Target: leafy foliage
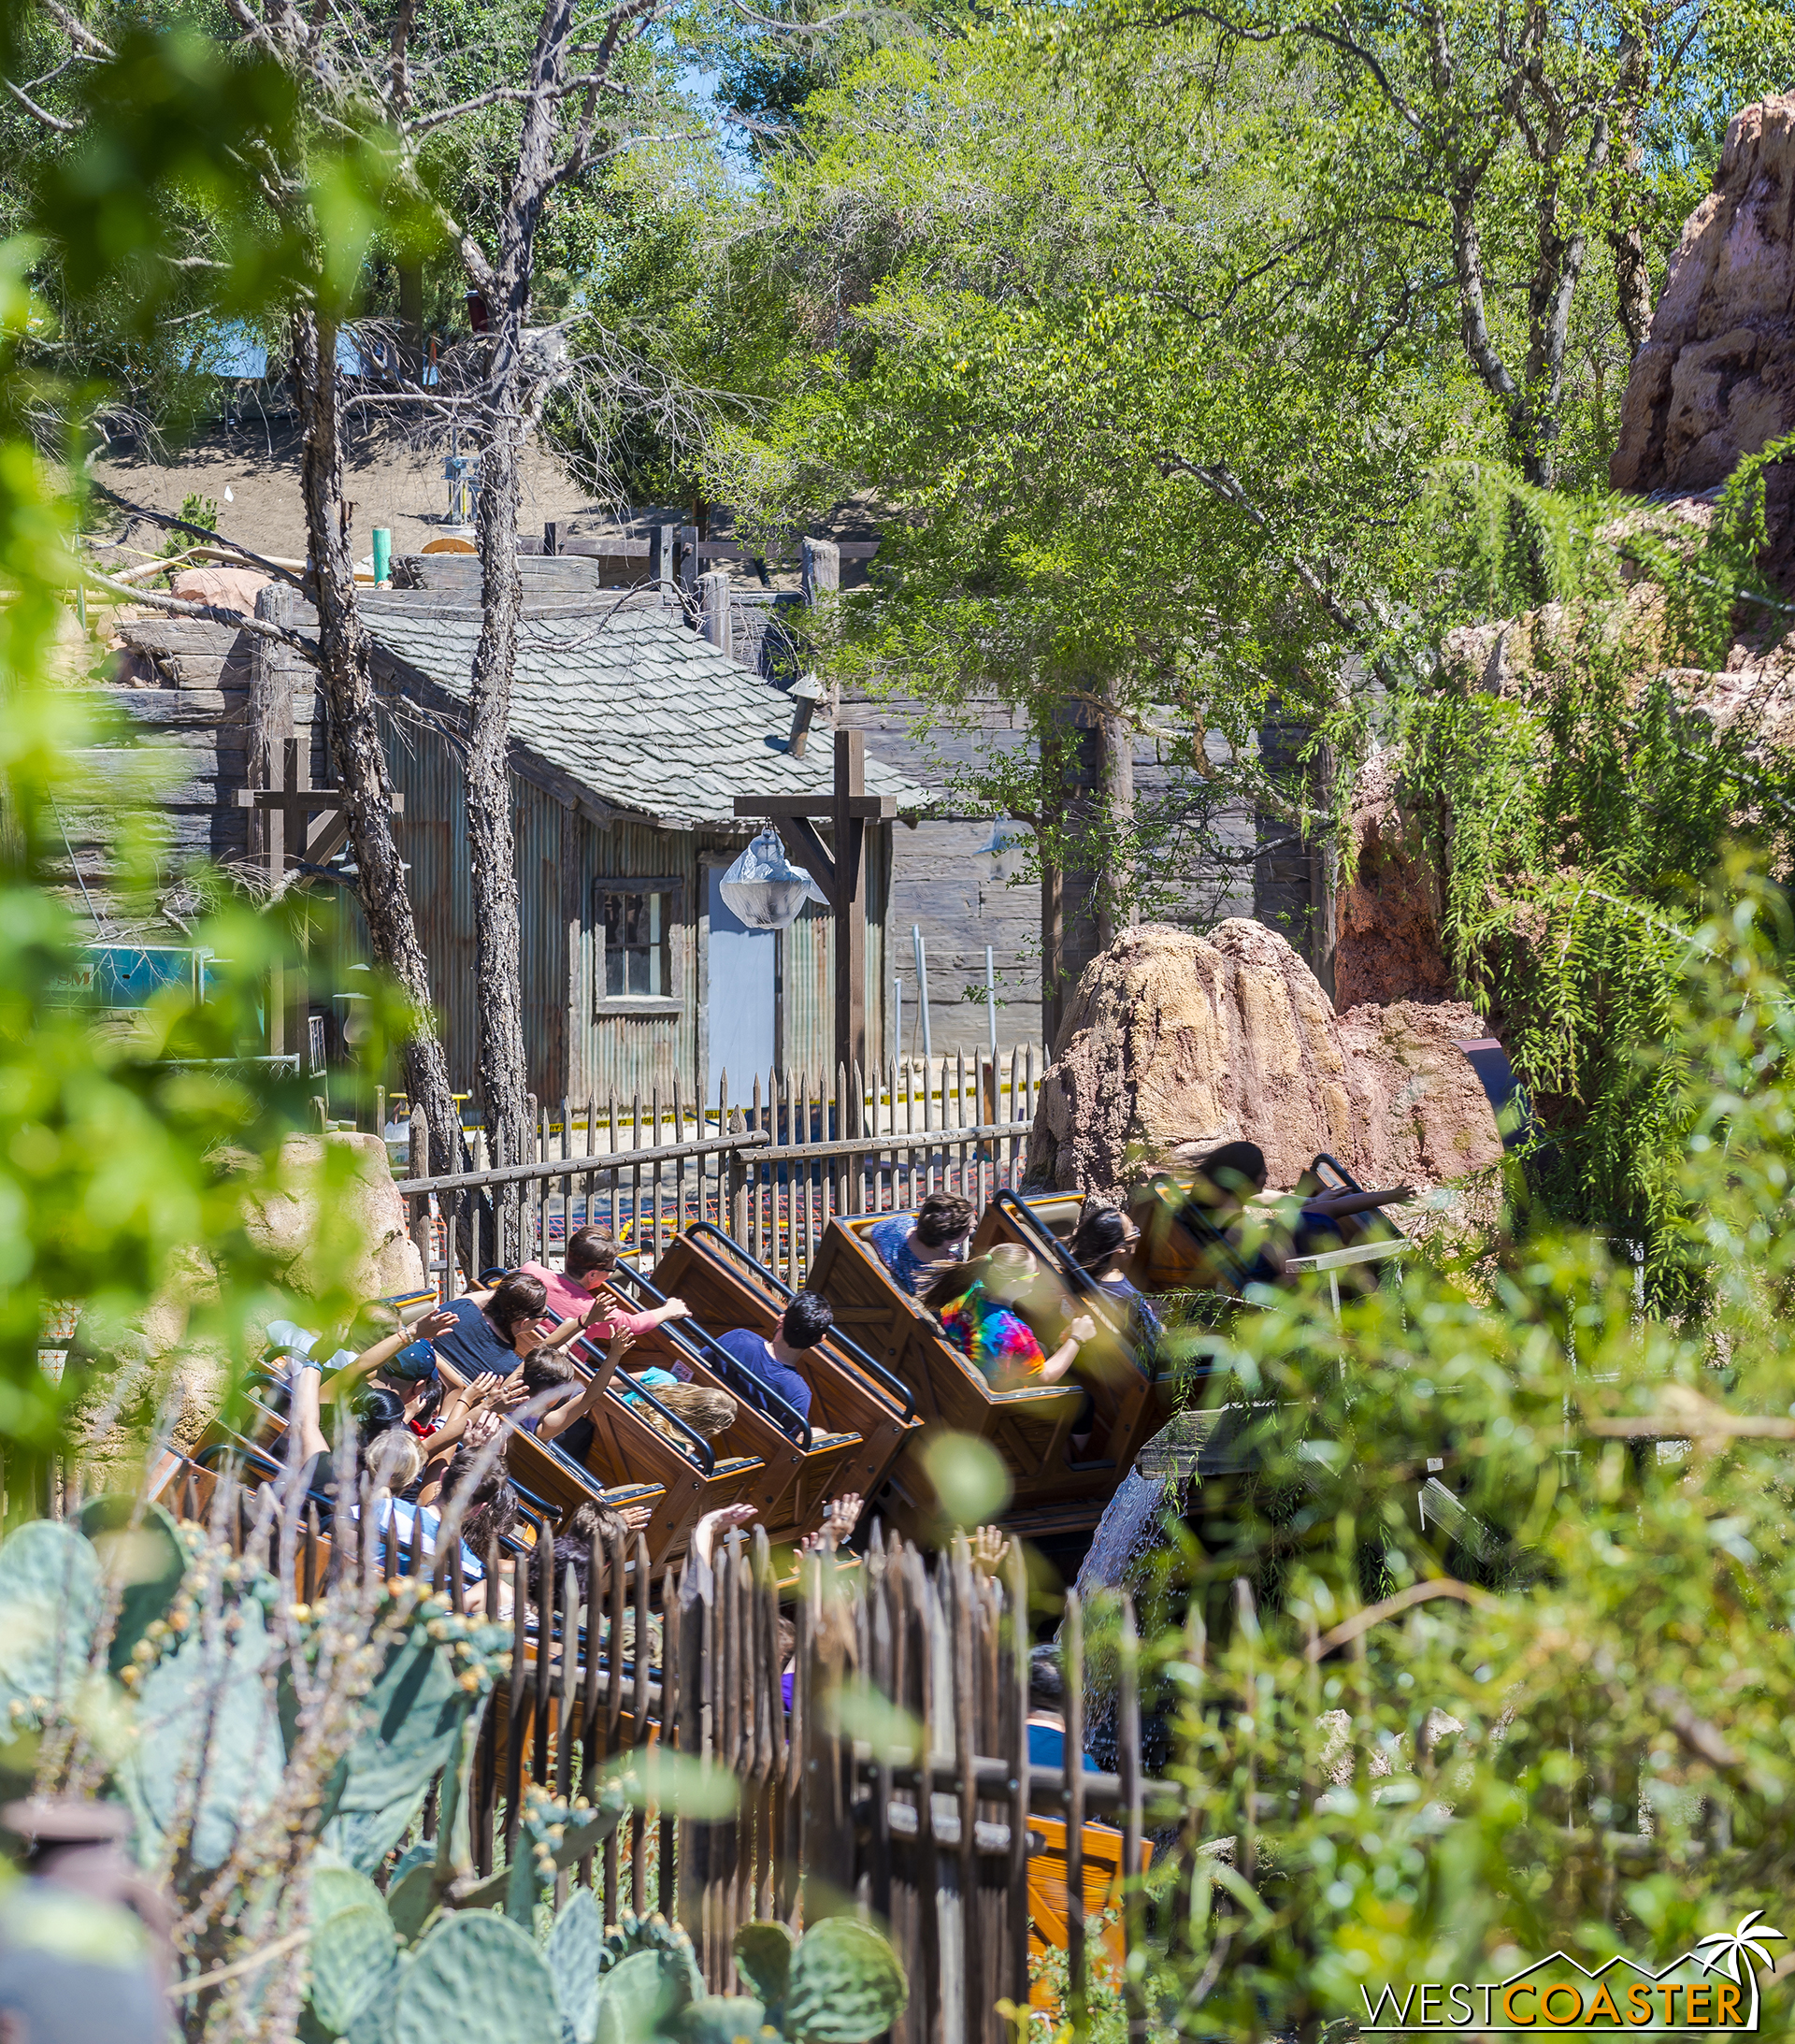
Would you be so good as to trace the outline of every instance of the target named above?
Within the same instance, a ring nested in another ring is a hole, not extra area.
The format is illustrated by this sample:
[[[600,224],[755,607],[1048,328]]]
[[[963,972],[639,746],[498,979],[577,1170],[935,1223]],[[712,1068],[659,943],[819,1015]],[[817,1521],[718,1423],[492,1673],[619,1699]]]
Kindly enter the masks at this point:
[[[1544,606],[1449,645],[1447,675],[1400,698],[1391,726],[1401,751],[1407,842],[1441,878],[1447,952],[1470,998],[1488,1013],[1552,1130],[1531,1174],[1554,1212],[1632,1239],[1654,1282],[1680,1288],[1689,1276],[1676,1253],[1677,1171],[1689,1109],[1675,1018],[1683,972],[1696,939],[1687,906],[1722,875],[1730,845],[1786,872],[1795,797],[1795,763],[1765,724],[1766,693],[1750,666],[1723,684],[1700,678],[1726,661],[1740,611],[1772,620],[1763,653],[1788,619],[1760,573],[1765,474],[1788,450],[1783,442],[1740,467],[1703,529],[1610,505],[1571,505],[1486,474],[1448,477],[1435,504],[1474,605],[1500,612],[1519,597]]]
[[[1706,1310],[1668,1320],[1643,1309],[1631,1264],[1591,1236],[1540,1236],[1497,1262],[1473,1293],[1427,1269],[1333,1317],[1323,1299],[1284,1298],[1211,1340],[1210,1401],[1253,1403],[1255,1475],[1185,1528],[1144,1634],[1183,1805],[1202,1841],[1157,2013],[1186,2035],[1258,2022],[1274,2033],[1369,2014],[1360,1992],[1429,1980],[1492,1979],[1559,1947],[1588,1967],[1619,1951],[1657,1966],[1759,1908],[1774,1923],[1789,1880],[1788,1723],[1795,1695],[1787,1619],[1795,1585],[1786,1500],[1795,1375],[1783,1337],[1795,1244],[1786,1226],[1795,1115],[1795,1008],[1781,969],[1789,933],[1781,900],[1746,885],[1701,926],[1671,1015],[1686,1087],[1687,1154],[1676,1177],[1681,1254],[1701,1272]]]

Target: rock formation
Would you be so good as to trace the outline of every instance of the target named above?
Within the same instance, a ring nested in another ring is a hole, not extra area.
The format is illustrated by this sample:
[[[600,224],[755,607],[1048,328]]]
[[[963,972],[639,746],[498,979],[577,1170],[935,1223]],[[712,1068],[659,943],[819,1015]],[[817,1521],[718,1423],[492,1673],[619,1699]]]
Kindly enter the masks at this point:
[[[1235,917],[1204,937],[1159,924],[1130,930],[1086,968],[1076,989],[1041,1093],[1029,1156],[1031,1180],[1114,1194],[1179,1141],[1247,1138],[1262,1146],[1273,1188],[1290,1187],[1316,1152],[1328,1151],[1364,1182],[1439,1185],[1483,1170],[1501,1157],[1501,1141],[1487,1100],[1455,1042],[1485,1034],[1475,1012],[1463,1003],[1403,1001],[1337,1014],[1313,973],[1284,938],[1256,922]]]
[[[1452,995],[1452,978],[1443,947],[1439,879],[1421,843],[1416,820],[1405,812],[1400,797],[1400,756],[1388,749],[1364,764],[1355,780],[1345,834],[1354,848],[1351,877],[1343,876],[1338,892],[1334,978],[1336,1001],[1343,1011],[1371,1002],[1445,1000]]]
[[[275,1262],[282,1284],[301,1296],[317,1293],[328,1271],[357,1298],[368,1299],[420,1288],[425,1279],[418,1249],[406,1234],[404,1207],[394,1182],[385,1144],[379,1135],[342,1131],[326,1136],[291,1136],[281,1149],[282,1193],[254,1204],[246,1217],[250,1239]]]
[[[1713,190],[1686,223],[1645,345],[1634,361],[1623,403],[1620,438],[1609,469],[1613,486],[1633,493],[1697,493],[1724,482],[1740,459],[1795,428],[1795,94],[1757,103],[1742,110],[1730,123]]]
[[[382,1140],[374,1134],[338,1133],[288,1138],[281,1154],[282,1191],[246,1202],[245,1231],[254,1246],[269,1258],[280,1284],[299,1303],[331,1289],[331,1279],[359,1301],[417,1288],[424,1282],[422,1259],[405,1231],[405,1218]],[[82,1458],[95,1480],[136,1481],[146,1437],[165,1413],[178,1413],[172,1438],[177,1448],[192,1447],[219,1411],[232,1375],[232,1358],[189,1336],[193,1310],[218,1299],[217,1274],[206,1256],[194,1250],[184,1254],[155,1299],[119,1343],[108,1346],[118,1366],[105,1386],[102,1403],[83,1416],[87,1431]],[[262,1325],[252,1323],[247,1332],[251,1347],[261,1340]]]

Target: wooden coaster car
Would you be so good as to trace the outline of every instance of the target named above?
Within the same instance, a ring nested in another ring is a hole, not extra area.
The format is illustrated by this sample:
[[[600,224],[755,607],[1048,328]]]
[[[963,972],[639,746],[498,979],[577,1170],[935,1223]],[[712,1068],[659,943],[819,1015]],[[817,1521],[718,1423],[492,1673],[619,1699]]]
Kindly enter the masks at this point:
[[[1239,1295],[1250,1281],[1250,1262],[1240,1242],[1238,1229],[1219,1231],[1192,1196],[1193,1173],[1166,1171],[1156,1174],[1130,1197],[1130,1213],[1140,1231],[1131,1274],[1142,1291],[1157,1293],[1195,1289]],[[1325,1237],[1295,1243],[1297,1253],[1285,1260],[1285,1278],[1316,1273],[1327,1273],[1338,1308],[1343,1271],[1350,1271],[1349,1286],[1376,1283],[1375,1265],[1405,1252],[1410,1241],[1381,1208],[1330,1222]],[[1319,1153],[1291,1190],[1301,1199],[1327,1189],[1360,1192],[1360,1183],[1328,1153]]]
[[[933,1312],[899,1288],[866,1235],[885,1215],[831,1220],[811,1269],[810,1285],[829,1299],[843,1331],[909,1389],[926,1425],[974,1434],[989,1442],[1005,1463],[1014,1490],[999,1523],[1025,1535],[1087,1531],[1096,1523],[1140,1446],[1159,1422],[1156,1386],[1139,1367],[1113,1306],[1084,1290],[1051,1224],[1060,1201],[1042,1201],[1043,1214],[1006,1192],[985,1212],[972,1241],[979,1255],[1000,1242],[1018,1242],[1035,1253],[1060,1311],[1091,1314],[1100,1331],[1072,1375],[1058,1383],[996,1387],[944,1336]],[[919,1444],[912,1442],[897,1463],[877,1504],[887,1521],[912,1537],[927,1538],[939,1515]],[[1092,1436],[1084,1460],[1070,1461],[1070,1437],[1088,1393],[1095,1407]]]
[[[1030,1812],[1027,1882],[1030,1952],[1037,1959],[1047,1948],[1067,1949],[1070,1896],[1066,1820]],[[1121,1909],[1125,1877],[1124,1836],[1120,1829],[1089,1821],[1082,1826],[1084,1913],[1087,1921]],[[1107,1958],[1119,1973],[1127,1959],[1125,1929],[1118,1912],[1104,1928],[1102,1944]],[[1031,2007],[1046,2009],[1056,2006],[1047,1982],[1038,1980],[1031,1990]],[[1146,1873],[1152,1858],[1152,1844],[1142,1841],[1140,1873]]]
[[[907,1439],[921,1424],[914,1397],[903,1382],[854,1342],[851,1331],[840,1329],[807,1353],[803,1370],[813,1390],[810,1422],[814,1446],[802,1457],[789,1487],[762,1516],[774,1543],[810,1532],[820,1522],[822,1503],[829,1496],[852,1490],[869,1499],[883,1484]],[[694,1310],[703,1360],[711,1369],[730,1368],[723,1386],[739,1395],[743,1371],[708,1344],[713,1334],[742,1327],[770,1338],[793,1295],[792,1289],[713,1224],[699,1222],[673,1240],[648,1282],[629,1271],[624,1280],[655,1303],[677,1295]],[[695,1323],[680,1320],[662,1330],[676,1334]]]
[[[592,1414],[593,1442],[582,1464],[559,1447],[518,1428],[509,1437],[506,1463],[515,1482],[537,1492],[556,1507],[558,1525],[582,1503],[652,1502],[654,1512],[643,1534],[655,1568],[684,1555],[694,1525],[703,1514],[743,1500],[767,1474],[757,1456],[730,1453],[711,1444],[656,1401],[652,1392],[622,1380],[621,1372]],[[638,1370],[652,1362],[667,1368],[677,1356],[656,1330],[630,1350],[630,1361]],[[568,1346],[569,1358],[589,1372],[603,1359],[582,1336]],[[458,1381],[450,1364],[442,1364],[445,1381]]]

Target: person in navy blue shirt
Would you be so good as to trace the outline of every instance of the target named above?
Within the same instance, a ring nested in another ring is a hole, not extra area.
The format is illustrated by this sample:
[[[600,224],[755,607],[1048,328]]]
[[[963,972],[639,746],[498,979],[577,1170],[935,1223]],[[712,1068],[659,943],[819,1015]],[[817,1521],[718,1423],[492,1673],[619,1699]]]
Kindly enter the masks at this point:
[[[812,1388],[799,1368],[809,1352],[820,1343],[834,1324],[830,1303],[819,1294],[807,1291],[793,1296],[770,1341],[748,1329],[739,1329],[719,1335],[719,1344],[753,1376],[775,1392],[802,1418],[808,1420],[812,1398]]]

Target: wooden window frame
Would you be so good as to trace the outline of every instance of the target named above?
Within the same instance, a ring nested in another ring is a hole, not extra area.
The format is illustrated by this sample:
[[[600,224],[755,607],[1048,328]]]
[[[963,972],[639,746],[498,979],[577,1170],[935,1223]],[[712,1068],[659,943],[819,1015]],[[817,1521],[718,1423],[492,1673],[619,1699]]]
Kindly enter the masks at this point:
[[[629,876],[596,877],[592,883],[591,900],[596,1017],[677,1018],[684,1014],[685,1002],[679,994],[613,996],[606,993],[606,944],[602,898],[611,894],[661,894],[668,897],[665,935],[668,981],[677,984],[683,963],[679,935],[684,928],[685,882],[678,876]]]

